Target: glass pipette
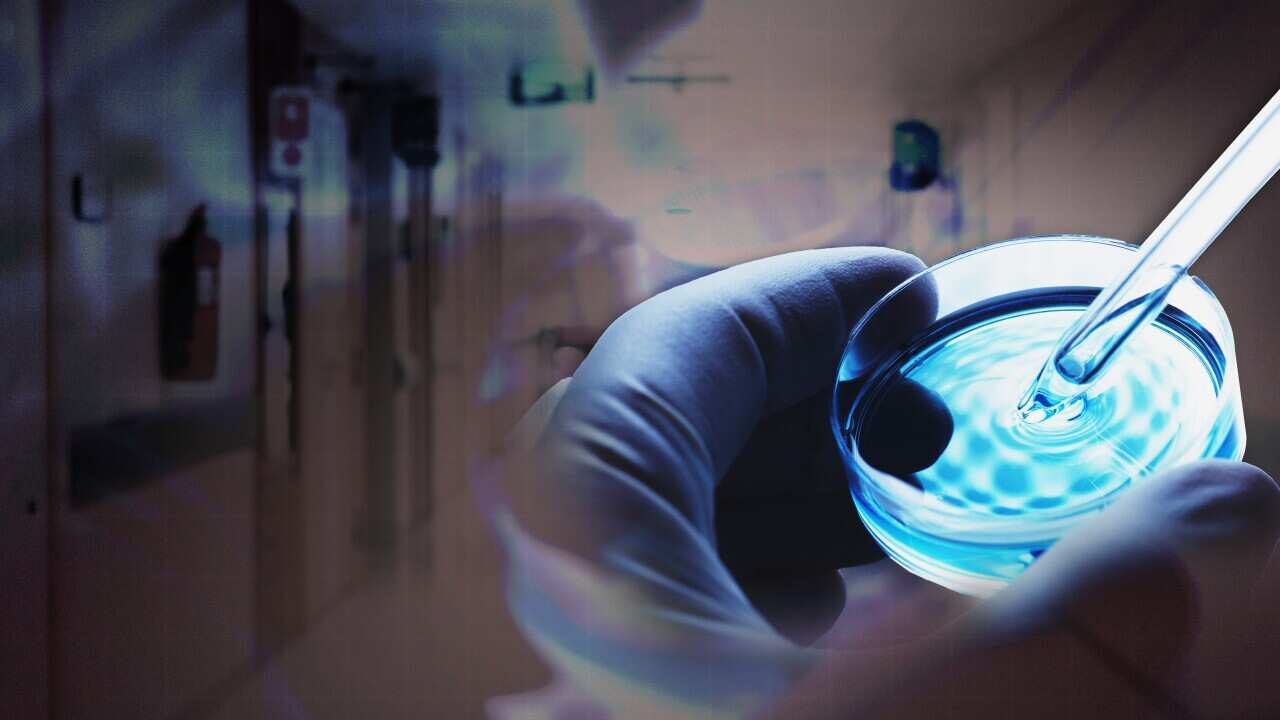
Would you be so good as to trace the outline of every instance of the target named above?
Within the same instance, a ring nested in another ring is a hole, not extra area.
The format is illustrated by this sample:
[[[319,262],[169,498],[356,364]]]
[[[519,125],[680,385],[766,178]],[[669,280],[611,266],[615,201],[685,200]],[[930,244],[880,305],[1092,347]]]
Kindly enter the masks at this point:
[[[1161,312],[1174,285],[1280,167],[1280,91],[1260,111],[1143,243],[1131,267],[1103,289],[1080,317],[1064,333],[1019,404],[1018,410],[1024,422],[1039,423],[1052,419],[1069,420],[1083,412],[1086,391],[1097,380],[1132,333]]]

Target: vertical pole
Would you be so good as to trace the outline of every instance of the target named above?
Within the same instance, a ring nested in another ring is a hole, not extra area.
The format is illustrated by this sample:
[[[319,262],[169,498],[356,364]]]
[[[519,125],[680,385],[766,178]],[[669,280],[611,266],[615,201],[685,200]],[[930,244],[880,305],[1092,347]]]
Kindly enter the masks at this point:
[[[393,408],[395,380],[393,270],[396,234],[393,227],[392,178],[391,91],[381,88],[370,88],[366,100],[364,135],[366,234],[365,270],[366,274],[366,437],[368,472],[368,511],[366,540],[372,550],[390,550],[395,539],[394,506],[394,441]]]

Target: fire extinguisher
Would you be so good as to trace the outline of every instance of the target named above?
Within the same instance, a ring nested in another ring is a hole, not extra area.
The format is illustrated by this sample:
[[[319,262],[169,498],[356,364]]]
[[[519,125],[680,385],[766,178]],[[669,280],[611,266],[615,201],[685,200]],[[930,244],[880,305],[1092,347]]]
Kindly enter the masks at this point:
[[[201,204],[193,210],[182,233],[165,244],[160,261],[160,366],[163,379],[177,381],[205,381],[213,379],[217,368],[221,248],[218,241],[207,235],[206,205]]]

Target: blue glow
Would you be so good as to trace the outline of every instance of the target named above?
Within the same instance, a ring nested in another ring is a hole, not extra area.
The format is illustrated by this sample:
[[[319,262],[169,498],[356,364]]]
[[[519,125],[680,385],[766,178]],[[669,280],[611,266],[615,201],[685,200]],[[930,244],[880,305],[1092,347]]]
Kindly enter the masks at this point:
[[[994,302],[946,323],[912,345],[913,349],[872,378],[856,412],[851,436],[870,465],[889,471],[873,458],[876,440],[901,433],[920,433],[929,419],[905,418],[890,405],[902,402],[904,389],[944,408],[952,424],[944,447],[926,451],[913,472],[891,471],[951,511],[931,516],[937,524],[906,518],[857,487],[853,495],[863,520],[891,554],[911,570],[962,591],[983,592],[1015,577],[1055,540],[1061,527],[1053,522],[1097,513],[1133,482],[1166,467],[1201,457],[1240,458],[1243,452],[1242,434],[1230,431],[1238,416],[1238,407],[1221,408],[1220,392],[1225,369],[1222,353],[1208,332],[1181,313],[1167,313],[1137,332],[1110,372],[1091,390],[1078,416],[1066,422],[1034,425],[1023,422],[1015,410],[1024,383],[1088,299],[1045,292]],[[986,518],[1018,522],[984,538],[969,532]]]

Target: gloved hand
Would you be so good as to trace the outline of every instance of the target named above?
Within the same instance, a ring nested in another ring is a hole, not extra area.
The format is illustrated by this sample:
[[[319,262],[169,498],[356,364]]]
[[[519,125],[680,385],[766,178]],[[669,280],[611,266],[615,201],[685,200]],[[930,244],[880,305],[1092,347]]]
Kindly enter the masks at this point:
[[[1280,495],[1268,476],[1243,464],[1202,464],[1150,480],[1046,553],[1011,589],[943,629],[916,634],[915,642],[873,647],[858,642],[866,620],[847,610],[830,637],[857,652],[817,651],[798,644],[816,638],[847,604],[837,568],[875,560],[880,552],[856,520],[835,455],[826,416],[836,364],[848,330],[877,299],[923,266],[913,257],[886,249],[811,250],[741,265],[677,287],[629,311],[611,326],[573,376],[540,400],[522,429],[529,451],[509,456],[504,499],[491,505],[508,557],[508,595],[514,619],[576,698],[617,717],[756,713],[783,701],[782,715],[914,710],[927,714],[929,697],[941,697],[953,709],[1014,700],[979,679],[999,681],[1024,654],[1068,691],[1095,683],[1094,700],[1112,691],[1137,708],[1182,709],[1188,703],[1166,685],[1203,623],[1206,602],[1227,613],[1239,597],[1217,588],[1237,588],[1257,576],[1277,538]],[[871,594],[892,610],[898,595],[928,584],[885,580],[882,572],[850,597],[848,607],[865,608]],[[941,695],[911,692],[912,708],[897,708],[902,682],[938,683],[932,669],[955,666],[979,677],[958,686],[938,684]],[[898,306],[903,326],[920,326],[933,316],[933,299],[926,288]]]

